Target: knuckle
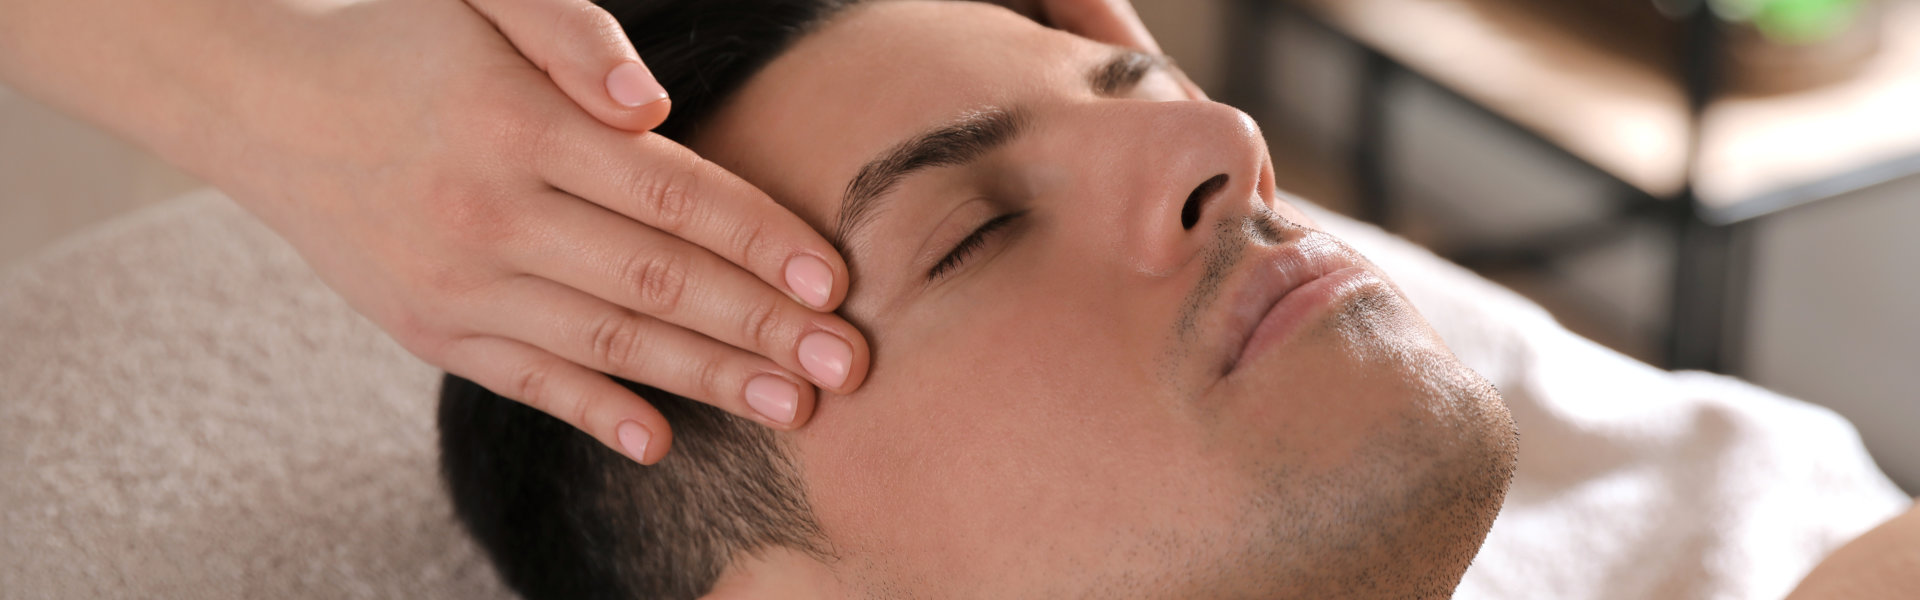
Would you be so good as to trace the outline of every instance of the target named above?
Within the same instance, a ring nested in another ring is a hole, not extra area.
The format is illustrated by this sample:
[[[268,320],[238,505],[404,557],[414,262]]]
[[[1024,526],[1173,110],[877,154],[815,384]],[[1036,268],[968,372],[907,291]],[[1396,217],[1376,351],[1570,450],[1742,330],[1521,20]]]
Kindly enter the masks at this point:
[[[616,314],[602,318],[591,327],[591,354],[610,367],[626,366],[645,355],[647,342],[637,321],[626,316]]]
[[[509,234],[488,232],[472,232],[461,236],[434,240],[440,247],[433,254],[389,258],[394,263],[390,268],[396,277],[405,278],[406,292],[413,297],[396,300],[397,308],[411,315],[421,325],[441,330],[452,329],[471,321],[462,317],[454,308],[471,308],[475,292],[489,287],[501,280],[501,274],[487,252],[497,253]],[[490,227],[507,228],[511,226],[499,224]]]
[[[743,339],[751,341],[765,352],[775,347],[774,338],[783,329],[780,325],[785,312],[779,304],[774,303],[751,307],[741,321]]]
[[[705,394],[704,402],[713,403],[730,396],[723,384],[726,380],[725,360],[715,359],[701,362],[694,375],[697,388]]]
[[[587,414],[591,406],[587,398],[577,395],[570,395],[563,401],[560,396],[550,393],[547,402],[547,409],[551,414],[576,427],[583,428],[587,425]]]
[[[434,132],[450,152],[478,148],[474,155],[496,155],[519,156],[527,150],[542,148],[536,144],[548,135],[559,115],[553,103],[545,101],[541,95],[528,92],[518,74],[491,69],[478,69],[452,78],[447,83],[448,90],[437,97],[430,119],[435,122]]]
[[[756,219],[751,221],[740,228],[735,247],[742,261],[743,266],[747,265],[769,263],[777,263],[777,258],[773,254],[775,250],[769,245],[774,243],[774,237],[767,232],[768,221]]]
[[[472,189],[470,182],[452,181],[456,176],[449,174],[436,178],[423,193],[430,220],[436,224],[444,234],[478,247],[493,247],[512,234],[515,228],[512,212],[498,199]]]
[[[633,256],[624,268],[621,277],[635,293],[642,306],[636,307],[649,314],[658,315],[670,315],[678,309],[687,283],[689,267],[686,256],[670,251],[660,251]]]
[[[632,186],[631,196],[641,203],[646,216],[644,220],[658,229],[677,234],[682,233],[693,213],[698,184],[696,172],[690,170],[675,168],[669,168],[661,172],[639,174]]]
[[[478,278],[460,265],[442,261],[429,261],[428,263],[420,265],[415,269],[414,277],[423,286],[424,290],[441,298],[456,298],[478,286],[476,279]]]
[[[550,367],[533,362],[522,363],[508,381],[508,392],[510,396],[531,407],[551,414],[550,405],[551,401],[550,382],[552,371]]]

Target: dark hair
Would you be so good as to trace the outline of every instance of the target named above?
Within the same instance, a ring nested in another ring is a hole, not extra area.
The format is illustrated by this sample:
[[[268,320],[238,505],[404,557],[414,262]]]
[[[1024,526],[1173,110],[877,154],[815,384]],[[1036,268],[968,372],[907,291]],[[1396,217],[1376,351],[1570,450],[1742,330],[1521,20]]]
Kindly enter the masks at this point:
[[[487,553],[505,581],[525,598],[600,598],[693,599],[708,592],[730,560],[743,553],[776,545],[826,556],[795,466],[764,427],[703,404],[639,384],[621,382],[657,407],[675,430],[674,450],[654,467],[642,467],[561,421],[450,374],[442,384],[439,413],[442,471],[459,519]],[[854,0],[605,0],[598,2],[620,22],[646,63],[674,100],[672,115],[656,132],[682,143],[741,85],[794,42]]]
[[[658,81],[667,89],[674,105],[670,117],[654,132],[685,144],[703,122],[755,74],[790,45],[857,0],[595,0],[619,22]]]
[[[793,467],[764,428],[707,405],[624,381],[660,410],[675,429],[675,448],[655,467],[643,467],[564,422],[450,374],[443,381],[439,413],[442,470],[458,517],[487,553],[505,582],[526,599],[638,598],[693,599],[707,592],[734,555],[776,545],[821,555],[816,526]]]

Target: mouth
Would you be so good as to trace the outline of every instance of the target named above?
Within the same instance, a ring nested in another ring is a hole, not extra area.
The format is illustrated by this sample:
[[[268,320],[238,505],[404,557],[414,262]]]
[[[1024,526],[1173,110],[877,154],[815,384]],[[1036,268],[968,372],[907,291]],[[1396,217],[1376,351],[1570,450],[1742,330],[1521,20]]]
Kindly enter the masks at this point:
[[[1275,247],[1254,260],[1225,309],[1223,328],[1231,358],[1225,370],[1229,375],[1248,360],[1295,337],[1301,330],[1365,285],[1379,280],[1350,249],[1328,234],[1315,231],[1292,242]]]

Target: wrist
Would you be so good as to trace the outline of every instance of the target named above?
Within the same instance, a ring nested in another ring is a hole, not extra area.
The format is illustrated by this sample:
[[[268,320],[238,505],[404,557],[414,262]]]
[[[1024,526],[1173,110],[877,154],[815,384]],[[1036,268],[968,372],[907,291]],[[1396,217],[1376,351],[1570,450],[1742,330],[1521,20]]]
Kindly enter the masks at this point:
[[[99,0],[18,0],[0,3],[0,77],[23,94],[131,141],[203,178],[233,144],[225,140],[248,93],[246,83],[259,79],[258,58],[296,15],[279,3],[238,0],[180,0],[158,3]]]

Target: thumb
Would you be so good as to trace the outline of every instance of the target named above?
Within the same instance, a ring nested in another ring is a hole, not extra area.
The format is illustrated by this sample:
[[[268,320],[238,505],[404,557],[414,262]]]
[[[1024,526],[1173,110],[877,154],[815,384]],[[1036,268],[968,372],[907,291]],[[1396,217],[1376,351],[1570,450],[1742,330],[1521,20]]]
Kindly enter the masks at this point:
[[[1141,51],[1159,54],[1161,50],[1128,0],[1041,0],[1047,22],[1052,26],[1100,42],[1134,48]]]
[[[494,24],[519,52],[547,74],[568,97],[602,123],[620,129],[637,132],[654,128],[666,120],[670,107],[666,92],[641,60],[620,24],[605,10],[586,0],[468,0],[468,4]]]

